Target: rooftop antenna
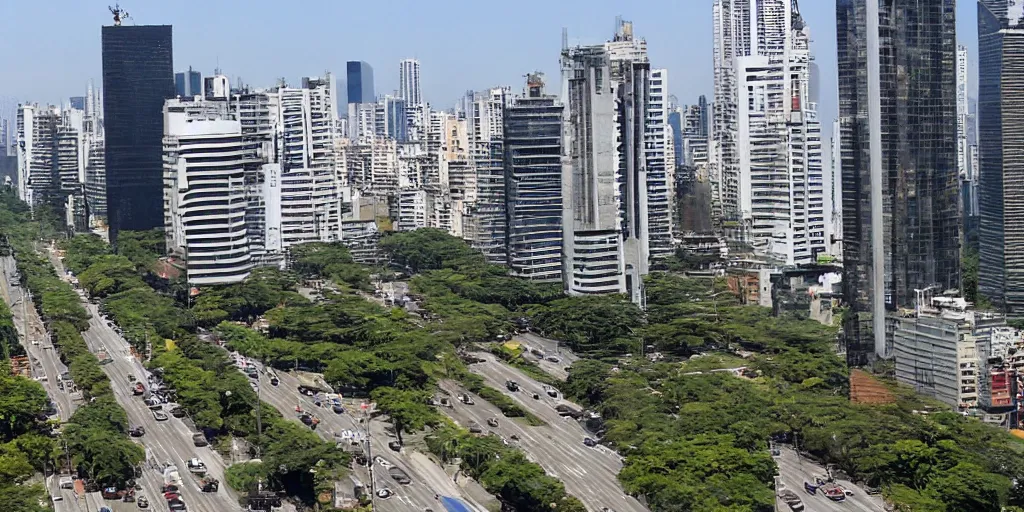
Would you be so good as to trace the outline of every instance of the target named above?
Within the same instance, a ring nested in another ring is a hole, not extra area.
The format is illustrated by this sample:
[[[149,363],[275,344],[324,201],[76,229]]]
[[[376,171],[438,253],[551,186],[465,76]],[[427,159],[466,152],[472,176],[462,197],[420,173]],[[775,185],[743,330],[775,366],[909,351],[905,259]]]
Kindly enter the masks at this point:
[[[108,6],[109,10],[113,16],[114,26],[121,26],[123,20],[131,18],[128,12],[120,8],[118,3],[112,7]]]

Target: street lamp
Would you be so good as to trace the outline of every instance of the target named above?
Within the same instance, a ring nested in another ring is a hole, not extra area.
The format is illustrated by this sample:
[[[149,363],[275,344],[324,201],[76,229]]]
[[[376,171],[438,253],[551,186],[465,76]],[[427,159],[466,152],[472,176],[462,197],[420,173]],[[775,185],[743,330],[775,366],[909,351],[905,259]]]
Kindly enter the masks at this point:
[[[255,405],[258,436],[256,446],[256,458],[260,460],[261,456],[262,430],[261,413],[261,401],[260,397],[261,391],[261,386],[257,385],[256,390],[257,399]],[[224,392],[225,397],[230,398],[233,394],[229,389]]]

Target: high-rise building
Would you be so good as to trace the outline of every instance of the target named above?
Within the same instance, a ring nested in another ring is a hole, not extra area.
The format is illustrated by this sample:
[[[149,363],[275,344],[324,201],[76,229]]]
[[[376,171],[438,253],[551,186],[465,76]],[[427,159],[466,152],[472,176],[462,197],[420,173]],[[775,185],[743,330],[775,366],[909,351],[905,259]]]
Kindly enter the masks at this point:
[[[505,265],[507,256],[505,247],[506,227],[506,214],[503,129],[503,117],[512,96],[510,87],[496,87],[485,91],[467,94],[464,103],[470,166],[469,171],[475,174],[466,186],[473,188],[472,198],[467,197],[463,209],[463,237],[484,254],[491,263]]]
[[[404,100],[407,105],[418,105],[423,103],[421,89],[420,64],[418,60],[414,59],[405,59],[400,62],[400,72],[399,77],[400,81],[400,85],[398,97]]]
[[[850,366],[862,366],[891,353],[891,329],[887,329],[886,312],[913,306],[920,289],[944,290],[960,288],[960,215],[956,149],[955,0],[891,0],[882,12],[878,1],[869,0],[837,0],[837,31],[843,219],[844,296],[851,309],[844,322],[847,357]]]
[[[175,82],[175,90],[178,97],[204,96],[204,94],[202,74],[198,71],[194,71],[190,66],[187,72],[176,72],[174,76]]]
[[[712,221],[716,226],[735,229],[740,221],[739,198],[738,110],[736,58],[751,54],[752,37],[751,22],[753,18],[750,0],[715,0],[713,6],[713,63],[714,91],[712,132],[709,153],[709,176],[712,192]]]
[[[370,103],[374,103],[376,98],[374,88],[373,72],[372,68],[368,63],[360,61],[348,61],[346,78],[347,82],[347,101],[349,104]]]
[[[184,260],[187,280],[192,285],[230,284],[242,281],[248,276],[252,266],[245,220],[246,208],[243,162],[246,154],[240,122],[229,115],[226,103],[172,99],[167,101],[164,110],[165,136],[163,142],[163,197],[166,246],[170,253]]]
[[[791,0],[763,0],[753,14],[750,24],[766,35],[750,55],[736,57],[737,113],[738,122],[737,141],[739,168],[739,187],[740,235],[759,252],[770,256],[787,265],[812,263],[829,249],[826,238],[831,208],[826,208],[826,177],[823,172],[822,147],[816,102],[811,101],[809,34],[802,17],[792,7]]]
[[[978,120],[980,236],[979,292],[1013,319],[1024,318],[1024,206],[1024,161],[1015,155],[1023,141],[1024,125],[1021,115],[1024,96],[1024,4],[1015,2],[980,0],[978,6],[979,57]]]
[[[675,156],[673,149],[672,130],[668,123],[669,106],[668,95],[668,71],[664,69],[650,69],[646,119],[643,125],[644,139],[644,163],[646,171],[648,241],[650,258],[659,258],[668,256],[674,253],[673,234],[673,227]]]
[[[84,111],[86,110],[86,96],[74,96],[69,98],[69,104],[71,108]]]
[[[557,282],[561,279],[562,255],[562,120],[564,108],[557,97],[545,94],[543,76],[538,73],[528,74],[525,94],[514,99],[504,115],[505,170],[507,223],[507,261],[512,275],[534,280]]]
[[[88,212],[86,206],[84,189],[86,157],[85,111],[70,108],[62,110],[56,106],[42,107],[31,105],[19,105],[17,115],[18,159],[18,196],[34,209],[46,205],[65,218],[69,232],[82,231],[88,229]]]
[[[172,28],[168,26],[104,26],[102,30],[103,102],[105,137],[105,161],[107,173],[107,212],[110,240],[115,243],[119,230],[145,230],[163,226],[162,202],[155,200],[162,195],[163,102],[175,94],[172,57]]]
[[[645,41],[633,37],[632,23],[620,21],[615,38],[602,45],[563,48],[561,62],[567,117],[563,134],[566,163],[563,167],[563,197],[567,203],[563,210],[563,282],[567,292],[574,295],[610,293],[625,293],[635,302],[643,305],[642,277],[649,271],[649,235],[647,158],[644,149],[648,140],[645,132],[650,96],[650,70]]]

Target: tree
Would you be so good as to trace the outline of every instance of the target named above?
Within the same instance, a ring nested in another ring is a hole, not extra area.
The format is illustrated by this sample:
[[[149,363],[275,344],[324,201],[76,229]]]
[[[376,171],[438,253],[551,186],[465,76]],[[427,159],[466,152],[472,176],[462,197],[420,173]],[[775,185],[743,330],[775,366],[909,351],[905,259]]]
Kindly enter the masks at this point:
[[[46,393],[40,384],[22,377],[10,375],[9,367],[5,370],[6,365],[0,365],[0,441],[9,441],[29,431],[36,423],[36,416],[45,409],[48,399]]]
[[[958,464],[948,471],[936,475],[927,488],[932,491],[945,503],[950,510],[967,510],[983,512],[987,511],[998,512],[1005,501],[1010,487],[1010,480],[1006,477],[985,472],[980,466],[964,462]]]
[[[382,387],[374,391],[371,396],[380,411],[389,416],[394,427],[399,443],[402,443],[402,432],[410,432],[422,429],[428,425],[436,423],[437,419],[437,413],[428,403],[429,396],[426,392],[413,390],[404,390],[388,387]]]

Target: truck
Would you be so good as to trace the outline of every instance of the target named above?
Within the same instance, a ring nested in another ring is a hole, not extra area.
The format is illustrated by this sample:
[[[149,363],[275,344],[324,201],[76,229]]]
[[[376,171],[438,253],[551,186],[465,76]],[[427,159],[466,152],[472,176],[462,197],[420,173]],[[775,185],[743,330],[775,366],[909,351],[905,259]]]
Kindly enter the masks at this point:
[[[181,488],[182,480],[176,467],[172,464],[169,463],[165,465],[163,472],[163,484],[162,492],[167,493],[175,492]]]
[[[299,382],[298,391],[303,394],[311,396],[317,393],[334,393],[333,388],[323,379],[322,375],[309,372],[296,372],[296,376]]]

